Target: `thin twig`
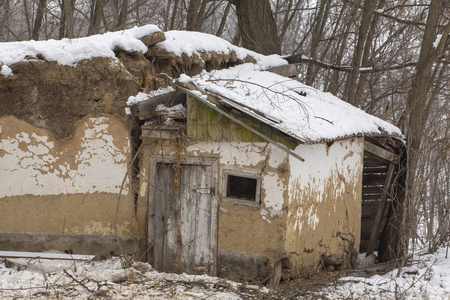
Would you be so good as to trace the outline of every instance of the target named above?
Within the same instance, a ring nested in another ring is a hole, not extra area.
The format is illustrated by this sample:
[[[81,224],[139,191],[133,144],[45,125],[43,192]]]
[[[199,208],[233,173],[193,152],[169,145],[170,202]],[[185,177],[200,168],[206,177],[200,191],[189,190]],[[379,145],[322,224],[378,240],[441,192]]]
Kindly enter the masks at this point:
[[[80,285],[84,288],[89,292],[93,294],[95,294],[95,292],[91,291],[83,282],[78,280],[75,278],[69,273],[64,269],[63,272],[74,281]]]

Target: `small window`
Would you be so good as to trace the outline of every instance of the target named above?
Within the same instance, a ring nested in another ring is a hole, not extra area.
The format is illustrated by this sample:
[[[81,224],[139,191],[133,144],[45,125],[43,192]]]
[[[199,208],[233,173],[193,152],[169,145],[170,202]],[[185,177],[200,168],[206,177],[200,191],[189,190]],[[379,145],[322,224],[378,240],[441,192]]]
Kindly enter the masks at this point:
[[[254,206],[258,206],[260,202],[260,186],[261,180],[259,175],[249,174],[240,172],[228,171],[224,172],[223,184],[222,199],[225,201],[234,203]]]

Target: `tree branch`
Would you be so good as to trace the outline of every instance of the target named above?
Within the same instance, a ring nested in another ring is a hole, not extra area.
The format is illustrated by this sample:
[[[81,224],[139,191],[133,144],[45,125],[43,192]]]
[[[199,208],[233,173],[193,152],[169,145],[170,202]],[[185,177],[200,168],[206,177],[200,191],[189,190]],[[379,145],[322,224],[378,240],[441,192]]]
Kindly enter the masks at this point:
[[[389,15],[377,10],[375,10],[374,13],[387,18],[395,21],[399,23],[411,25],[418,26],[425,26],[426,24],[422,22],[417,22],[408,20],[400,19],[400,18]]]
[[[289,64],[305,63],[309,63],[314,64],[325,69],[329,69],[344,72],[350,72],[353,68],[350,66],[339,66],[322,62],[302,55],[302,54],[295,55],[283,57]],[[382,72],[401,69],[414,66],[418,63],[414,61],[415,62],[409,62],[397,65],[384,68],[380,68],[366,67],[360,68],[359,73],[371,73]]]

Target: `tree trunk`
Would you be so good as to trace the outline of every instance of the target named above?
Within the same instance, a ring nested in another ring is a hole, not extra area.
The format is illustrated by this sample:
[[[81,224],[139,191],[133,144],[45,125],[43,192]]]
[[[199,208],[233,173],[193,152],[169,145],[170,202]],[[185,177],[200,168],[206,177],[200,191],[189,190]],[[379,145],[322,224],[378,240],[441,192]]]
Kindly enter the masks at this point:
[[[272,12],[269,0],[234,0],[230,2],[236,6],[236,12],[238,19],[238,25],[243,47],[266,55],[273,54],[281,54],[281,44],[280,44],[276,26]]]
[[[405,187],[407,172],[407,152],[406,149],[400,154],[401,160],[400,166],[396,177],[393,184],[394,185],[392,193],[392,202],[388,214],[386,223],[380,237],[378,252],[378,258],[380,262],[385,262],[397,259],[402,256],[404,248],[408,248],[401,237],[401,230],[402,226],[401,222],[405,209]]]
[[[225,26],[227,22],[227,18],[232,4],[228,2],[226,7],[218,29],[216,33],[216,36],[220,37],[223,33],[225,28]]]
[[[354,51],[352,63],[352,70],[347,79],[344,94],[345,92],[345,100],[351,104],[357,106],[359,105],[359,99],[357,99],[356,94],[357,85],[356,84],[359,77],[362,58],[368,34],[373,14],[378,1],[370,0],[365,0],[364,3],[360,26],[358,32],[357,43]]]
[[[61,0],[60,4],[61,8],[60,28],[59,33],[59,38],[65,38],[63,37],[72,38],[74,37],[74,20],[73,16],[74,10],[74,0]]]
[[[28,39],[31,39],[32,37],[32,31],[30,17],[28,11],[28,5],[26,0],[23,0],[23,5],[25,16],[27,27]]]
[[[415,229],[409,219],[414,215],[414,210],[417,203],[417,194],[415,191],[416,177],[420,155],[419,153],[424,134],[424,130],[429,118],[429,109],[426,107],[430,107],[435,98],[428,96],[430,88],[430,84],[432,68],[437,59],[443,52],[450,30],[450,22],[445,27],[439,45],[433,45],[436,39],[439,20],[444,10],[440,0],[432,0],[429,7],[426,25],[420,51],[419,59],[416,66],[416,71],[413,78],[411,88],[408,95],[408,104],[407,109],[409,118],[408,123],[407,141],[409,149],[408,154],[408,163],[406,183],[406,189],[405,206],[402,217],[400,230],[401,234],[401,241],[405,245],[404,249],[403,258],[407,253],[407,244],[413,230]],[[401,268],[400,268],[397,275],[400,274]]]
[[[65,37],[66,26],[65,17],[65,10],[64,8],[65,4],[65,0],[59,0],[61,15],[59,19],[59,39],[61,39]]]
[[[172,15],[170,24],[169,29],[171,30],[175,29],[175,22],[177,14],[177,9],[179,4],[179,0],[175,0],[174,7],[172,13]]]
[[[128,15],[128,0],[123,0],[122,3],[120,11],[115,29],[116,30],[126,29],[125,28],[125,27]]]
[[[100,30],[103,12],[104,6],[104,0],[95,0],[95,1],[92,6],[91,11],[90,24],[88,32],[88,35],[98,34]]]
[[[209,2],[206,0],[190,0],[189,2],[189,6],[187,12],[186,26],[186,30],[191,31],[200,31],[207,2]]]
[[[330,0],[321,0],[319,9],[314,21],[311,39],[311,44],[310,57],[315,60],[317,59],[318,51],[319,44],[322,38],[326,22],[327,23],[330,6]],[[313,86],[315,79],[317,75],[317,67],[313,64],[309,64],[307,70],[306,80],[306,84]]]
[[[39,1],[35,18],[34,25],[33,24],[32,39],[35,40],[39,40],[39,37],[42,26],[42,21],[43,19],[46,6],[46,0],[39,0]]]

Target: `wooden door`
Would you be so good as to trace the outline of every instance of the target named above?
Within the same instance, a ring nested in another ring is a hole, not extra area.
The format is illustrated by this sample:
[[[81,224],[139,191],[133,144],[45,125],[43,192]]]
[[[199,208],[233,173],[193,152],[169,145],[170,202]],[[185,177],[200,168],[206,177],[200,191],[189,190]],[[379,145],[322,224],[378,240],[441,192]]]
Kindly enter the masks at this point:
[[[153,183],[150,195],[149,240],[150,249],[149,254],[149,260],[156,270],[167,272],[184,272],[192,274],[207,273],[215,276],[217,233],[217,207],[216,180],[217,164],[215,160],[191,158],[181,165],[179,172],[175,171],[173,161],[156,158],[152,163]]]

